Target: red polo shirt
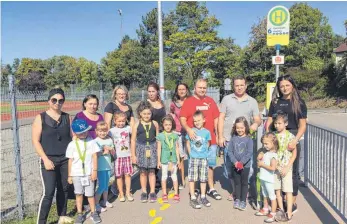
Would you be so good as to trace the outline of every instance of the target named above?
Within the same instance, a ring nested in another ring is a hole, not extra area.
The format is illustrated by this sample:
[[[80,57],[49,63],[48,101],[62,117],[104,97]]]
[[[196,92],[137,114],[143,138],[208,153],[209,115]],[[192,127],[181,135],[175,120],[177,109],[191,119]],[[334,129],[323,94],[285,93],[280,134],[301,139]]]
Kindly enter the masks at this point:
[[[194,125],[193,124],[193,114],[198,110],[202,111],[205,117],[205,123],[204,127],[210,131],[211,135],[211,145],[217,144],[216,143],[216,138],[214,124],[214,119],[218,118],[219,116],[219,110],[214,100],[210,97],[206,96],[202,99],[199,99],[193,96],[191,96],[185,100],[181,109],[180,116],[181,117],[185,117],[187,120],[187,124],[191,129]]]

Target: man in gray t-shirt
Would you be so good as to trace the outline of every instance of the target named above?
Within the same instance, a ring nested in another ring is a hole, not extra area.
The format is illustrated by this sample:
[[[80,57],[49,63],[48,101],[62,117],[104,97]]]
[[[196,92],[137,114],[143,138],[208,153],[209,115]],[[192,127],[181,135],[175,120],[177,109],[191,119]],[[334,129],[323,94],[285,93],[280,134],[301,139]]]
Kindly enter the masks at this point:
[[[231,138],[231,133],[234,122],[238,117],[244,116],[247,120],[250,126],[250,130],[257,131],[258,127],[261,123],[261,120],[257,101],[246,93],[247,87],[246,79],[242,76],[236,76],[233,80],[233,87],[234,93],[223,97],[222,101],[220,105],[220,113],[218,123],[218,142],[219,146],[227,148],[229,142]],[[256,200],[255,178],[256,172],[252,172],[253,174],[250,180],[251,193],[253,200]],[[232,167],[227,162],[227,158],[224,154],[225,170],[225,175],[229,176]],[[253,170],[256,170],[256,161],[253,164]],[[253,158],[256,154],[256,148],[253,156]],[[226,154],[226,151],[223,152]]]

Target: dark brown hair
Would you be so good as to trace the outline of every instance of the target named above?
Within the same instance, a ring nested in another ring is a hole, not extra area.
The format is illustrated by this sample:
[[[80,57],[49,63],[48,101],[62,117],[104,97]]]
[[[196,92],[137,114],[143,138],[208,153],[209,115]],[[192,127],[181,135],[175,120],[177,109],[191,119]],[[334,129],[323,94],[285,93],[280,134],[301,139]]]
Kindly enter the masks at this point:
[[[250,134],[250,130],[249,125],[245,117],[241,116],[243,117],[240,117],[236,118],[236,119],[233,126],[232,131],[232,135],[237,135],[236,126],[237,123],[243,123],[245,127],[245,134],[248,135]]]
[[[292,110],[294,113],[295,120],[298,121],[299,114],[300,115],[302,115],[301,107],[302,101],[300,96],[298,90],[297,86],[293,78],[289,75],[279,76],[277,83],[276,84],[277,93],[279,94],[279,98],[275,98],[273,101],[273,102],[275,105],[278,101],[278,99],[283,97],[283,95],[280,89],[280,82],[284,80],[289,81],[293,86],[293,91],[292,91],[290,99],[292,107]]]
[[[164,105],[160,97],[160,89],[158,84],[152,81],[150,81],[147,86],[147,92],[149,88],[149,87],[153,87],[157,92],[158,93],[157,95],[157,99],[162,105],[164,108]]]
[[[174,120],[172,116],[169,114],[168,114],[162,118],[161,123],[163,129],[164,131],[164,125],[163,125],[166,120],[171,122],[172,126],[172,130],[175,130],[176,129],[176,125]]]
[[[148,109],[151,110],[152,108],[151,104],[147,101],[141,101],[139,105],[136,110],[139,120],[141,118],[140,113],[144,110]]]
[[[179,100],[178,91],[179,86],[181,85],[185,86],[185,87],[187,90],[186,98],[190,96],[191,95],[188,85],[184,83],[181,83],[177,84],[177,85],[175,89],[175,91],[172,97],[172,101],[175,102],[178,100]]]
[[[96,99],[97,103],[97,108],[99,105],[99,100],[97,96],[93,94],[91,94],[87,95],[83,100],[82,105],[83,110],[86,110],[86,108],[84,104],[90,100],[91,99]]]

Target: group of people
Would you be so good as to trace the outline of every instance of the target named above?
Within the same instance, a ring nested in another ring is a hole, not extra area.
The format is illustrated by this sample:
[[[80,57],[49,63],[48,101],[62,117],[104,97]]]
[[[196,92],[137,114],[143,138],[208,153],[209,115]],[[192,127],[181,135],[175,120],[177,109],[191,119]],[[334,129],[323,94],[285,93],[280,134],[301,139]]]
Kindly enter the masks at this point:
[[[177,85],[167,114],[164,103],[160,98],[158,85],[151,81],[147,87],[148,97],[146,101],[142,101],[136,109],[137,120],[131,107],[127,102],[128,92],[124,86],[115,86],[111,101],[105,108],[104,116],[98,113],[99,101],[95,95],[87,95],[82,103],[83,110],[73,118],[61,110],[65,100],[64,91],[58,88],[51,90],[48,97],[49,109],[36,117],[33,124],[32,133],[33,144],[40,158],[40,173],[43,185],[43,195],[39,205],[38,223],[46,223],[56,188],[56,200],[59,223],[74,221],[66,215],[69,186],[73,185],[76,199],[77,215],[75,223],[83,223],[87,217],[83,213],[83,204],[89,210],[88,214],[95,224],[101,222],[99,214],[113,206],[108,200],[108,186],[113,165],[116,180],[111,189],[113,193],[118,187],[118,200],[131,202],[135,200],[131,192],[131,177],[136,169],[140,174],[141,195],[139,200],[144,203],[157,201],[156,189],[162,189],[161,198],[164,203],[168,203],[167,181],[169,173],[173,183],[174,196],[172,200],[176,203],[180,202],[180,190],[186,187],[184,160],[188,159],[188,179],[190,206],[195,209],[212,206],[206,195],[216,200],[222,200],[221,196],[214,187],[214,168],[218,166],[217,161],[219,148],[224,149],[224,166],[225,176],[230,179],[230,195],[226,198],[232,202],[235,209],[245,210],[247,197],[250,204],[256,211],[255,216],[267,216],[265,222],[286,221],[291,219],[293,213],[297,211],[296,198],[299,184],[298,161],[301,146],[297,144],[305,131],[307,111],[305,103],[300,97],[293,79],[288,75],[278,78],[277,87],[279,95],[271,103],[266,126],[266,133],[262,138],[263,148],[257,149],[251,134],[257,131],[261,121],[257,101],[247,94],[247,82],[243,76],[236,76],[233,80],[234,93],[224,97],[219,106],[213,99],[207,96],[207,82],[204,78],[196,80],[192,96],[188,87],[184,82]],[[259,194],[259,184],[262,188],[263,202],[262,208],[258,208]]]

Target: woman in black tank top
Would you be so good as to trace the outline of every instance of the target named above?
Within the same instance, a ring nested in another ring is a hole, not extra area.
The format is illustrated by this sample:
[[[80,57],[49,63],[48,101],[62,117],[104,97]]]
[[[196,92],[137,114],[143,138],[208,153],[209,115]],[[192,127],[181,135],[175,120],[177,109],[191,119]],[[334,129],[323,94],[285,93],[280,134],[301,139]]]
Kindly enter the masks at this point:
[[[157,83],[151,82],[150,82],[147,87],[148,98],[147,101],[151,104],[152,108],[151,110],[152,112],[152,120],[154,120],[158,123],[160,133],[163,129],[162,128],[162,122],[163,116],[164,118],[166,114],[166,110],[164,105],[160,98],[159,87]],[[160,179],[158,176],[159,169],[156,169],[155,174],[156,172],[156,187],[157,189],[161,188],[161,184]]]
[[[48,98],[49,108],[47,111],[37,115],[33,123],[32,130],[32,141],[37,153],[40,157],[40,174],[42,181],[44,192],[40,201],[38,215],[37,223],[42,224],[47,223],[47,219],[51,206],[56,187],[57,189],[56,199],[57,207],[57,212],[59,217],[59,223],[68,222],[73,222],[73,219],[66,216],[68,193],[68,188],[69,186],[67,181],[68,175],[68,160],[65,156],[66,150],[69,143],[72,140],[70,130],[70,126],[71,120],[69,114],[62,112],[61,109],[65,99],[63,89],[57,88],[51,90]]]

